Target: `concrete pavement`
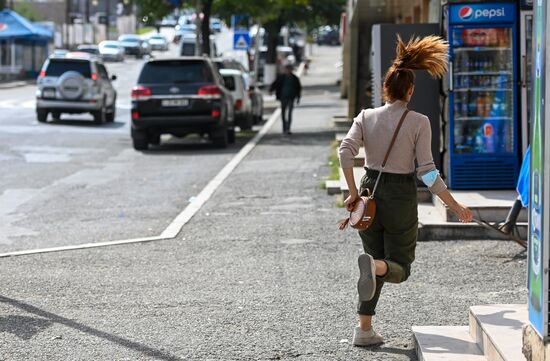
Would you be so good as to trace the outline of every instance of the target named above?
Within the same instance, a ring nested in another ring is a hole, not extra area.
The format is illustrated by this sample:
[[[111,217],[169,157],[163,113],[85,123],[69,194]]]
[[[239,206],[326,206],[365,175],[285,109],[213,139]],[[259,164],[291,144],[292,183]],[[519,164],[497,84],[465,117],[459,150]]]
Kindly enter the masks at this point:
[[[361,253],[360,240],[354,231],[337,231],[336,221],[345,215],[319,186],[322,178],[328,174],[329,145],[334,136],[330,128],[331,115],[340,113],[344,104],[335,85],[337,49],[319,48],[306,78],[302,103],[296,110],[292,137],[282,137],[280,123],[276,124],[260,143],[234,171],[197,215],[184,227],[179,237],[172,241],[1,259],[2,287],[0,293],[0,359],[15,360],[345,360],[415,360],[410,327],[414,324],[464,324],[467,320],[467,308],[473,304],[522,302],[525,297],[525,253],[511,242],[431,242],[418,244],[416,261],[409,281],[401,285],[388,285],[382,295],[375,327],[388,340],[382,347],[371,349],[354,348],[350,344],[355,318],[356,257]]]

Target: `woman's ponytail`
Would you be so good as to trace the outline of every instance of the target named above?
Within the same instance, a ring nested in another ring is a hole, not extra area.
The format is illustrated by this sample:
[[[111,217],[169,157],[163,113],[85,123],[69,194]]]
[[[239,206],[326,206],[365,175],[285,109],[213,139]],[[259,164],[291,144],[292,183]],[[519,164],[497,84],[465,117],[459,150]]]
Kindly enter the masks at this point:
[[[386,74],[384,82],[384,95],[386,99],[391,101],[405,99],[406,94],[414,83],[415,76],[413,70],[426,70],[433,77],[440,78],[446,73],[448,64],[448,43],[438,36],[429,36],[422,38],[411,38],[406,45],[398,34],[397,39],[396,58]]]

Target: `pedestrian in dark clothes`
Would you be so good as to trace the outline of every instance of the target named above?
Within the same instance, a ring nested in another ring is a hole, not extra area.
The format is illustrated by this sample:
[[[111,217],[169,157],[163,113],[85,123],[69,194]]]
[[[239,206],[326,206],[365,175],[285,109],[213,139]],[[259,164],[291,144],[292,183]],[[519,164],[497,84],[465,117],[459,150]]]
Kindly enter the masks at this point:
[[[293,66],[289,64],[285,68],[285,73],[278,76],[276,80],[271,84],[270,93],[275,91],[277,100],[281,101],[281,106],[283,126],[283,134],[291,135],[290,129],[292,120],[292,113],[295,100],[298,105],[300,100],[302,87],[299,79],[293,72]]]

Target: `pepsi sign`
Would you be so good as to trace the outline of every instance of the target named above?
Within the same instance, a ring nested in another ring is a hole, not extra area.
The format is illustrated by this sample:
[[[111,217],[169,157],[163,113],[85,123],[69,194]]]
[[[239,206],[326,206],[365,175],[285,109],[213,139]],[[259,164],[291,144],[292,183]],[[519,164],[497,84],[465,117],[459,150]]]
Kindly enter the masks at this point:
[[[449,11],[449,20],[451,24],[480,23],[494,23],[515,22],[516,6],[514,3],[480,3],[478,4],[473,4],[451,5]]]

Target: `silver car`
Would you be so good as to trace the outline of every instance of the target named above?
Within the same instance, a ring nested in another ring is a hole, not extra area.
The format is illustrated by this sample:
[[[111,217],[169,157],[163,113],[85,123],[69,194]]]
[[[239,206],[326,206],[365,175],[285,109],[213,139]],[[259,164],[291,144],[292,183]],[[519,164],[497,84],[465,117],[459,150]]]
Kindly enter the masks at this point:
[[[113,122],[115,118],[117,93],[110,81],[117,79],[114,75],[110,77],[103,63],[94,57],[79,53],[69,53],[64,57],[52,57],[46,60],[37,80],[36,103],[37,118],[39,122],[46,122],[49,114],[56,120],[60,119],[61,113],[92,113],[95,123]]]
[[[103,41],[99,44],[98,48],[101,55],[104,61],[115,61],[120,62],[124,61],[124,56],[125,52],[123,47],[116,41],[112,41]]]

